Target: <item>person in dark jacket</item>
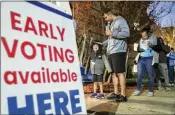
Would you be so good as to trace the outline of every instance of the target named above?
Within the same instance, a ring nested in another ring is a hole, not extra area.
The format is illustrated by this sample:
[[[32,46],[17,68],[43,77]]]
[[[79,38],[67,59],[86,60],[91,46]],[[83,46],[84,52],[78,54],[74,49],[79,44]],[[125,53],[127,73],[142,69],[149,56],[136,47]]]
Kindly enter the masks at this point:
[[[156,79],[159,91],[160,90],[166,89],[164,90],[168,91],[171,89],[169,88],[168,87],[168,82],[169,84],[168,80],[169,82],[168,73],[167,60],[167,56],[166,56],[170,51],[169,47],[167,47],[169,46],[165,44],[163,39],[160,37],[158,37],[157,41],[157,45],[152,47],[152,49],[158,53],[159,55],[159,63],[155,65],[154,64],[154,69],[156,73]],[[162,77],[163,79],[160,78]]]
[[[103,84],[102,86],[103,80],[103,75],[105,67],[105,65],[109,73],[112,72],[112,69],[111,69],[108,61],[106,57],[102,52],[102,47],[99,43],[98,45],[98,42],[94,42],[93,45],[93,51],[91,55],[90,65],[92,74],[93,74],[94,90],[94,94],[93,92],[90,96],[91,98],[95,98],[96,97],[98,99],[105,98],[103,92]],[[98,95],[96,91],[97,89],[97,85],[101,86],[100,87],[100,92]]]

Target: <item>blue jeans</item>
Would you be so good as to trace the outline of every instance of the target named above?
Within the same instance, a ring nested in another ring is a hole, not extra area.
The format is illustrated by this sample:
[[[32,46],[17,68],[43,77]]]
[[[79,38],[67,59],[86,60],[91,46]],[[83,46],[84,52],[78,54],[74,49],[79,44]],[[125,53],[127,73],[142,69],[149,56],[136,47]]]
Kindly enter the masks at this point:
[[[169,76],[168,74],[169,78],[169,83],[171,83],[169,84],[174,83],[174,66],[169,66]]]
[[[138,68],[137,83],[137,90],[140,91],[141,91],[142,79],[145,72],[146,72],[149,78],[149,91],[152,92],[153,92],[154,79],[153,74],[153,70],[152,63],[153,57],[140,57],[138,61],[137,68]]]

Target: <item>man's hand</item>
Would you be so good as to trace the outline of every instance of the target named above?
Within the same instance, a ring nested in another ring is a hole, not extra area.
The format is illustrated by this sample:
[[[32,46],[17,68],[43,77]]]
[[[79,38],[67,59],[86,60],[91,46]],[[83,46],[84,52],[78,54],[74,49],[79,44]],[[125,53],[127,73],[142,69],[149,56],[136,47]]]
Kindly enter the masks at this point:
[[[112,36],[112,31],[110,30],[106,30],[105,32],[106,36]]]

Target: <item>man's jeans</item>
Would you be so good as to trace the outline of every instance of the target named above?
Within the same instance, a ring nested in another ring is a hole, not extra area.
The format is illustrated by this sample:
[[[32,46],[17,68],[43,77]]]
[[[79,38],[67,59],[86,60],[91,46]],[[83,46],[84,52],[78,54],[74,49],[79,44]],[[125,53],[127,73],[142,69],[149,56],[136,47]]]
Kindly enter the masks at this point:
[[[153,92],[153,82],[154,84],[153,79],[153,70],[152,63],[153,57],[140,57],[138,61],[138,67],[137,65],[138,69],[137,84],[137,90],[140,91],[141,91],[142,79],[145,72],[145,70],[147,74],[149,79],[149,91],[152,92]]]
[[[169,66],[169,83],[174,83],[174,66]]]

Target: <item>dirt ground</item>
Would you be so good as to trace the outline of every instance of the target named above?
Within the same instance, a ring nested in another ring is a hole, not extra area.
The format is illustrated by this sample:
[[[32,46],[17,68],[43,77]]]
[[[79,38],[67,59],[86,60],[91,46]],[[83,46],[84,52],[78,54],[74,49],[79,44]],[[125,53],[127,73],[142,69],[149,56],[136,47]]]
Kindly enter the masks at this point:
[[[95,99],[89,98],[89,95],[91,94],[85,94],[87,111],[88,115],[106,115],[125,114],[158,114],[156,115],[165,114],[170,114],[174,115],[175,113],[175,87],[171,88],[171,91],[168,92],[164,91],[155,90],[155,92],[154,97],[147,97],[147,93],[148,91],[145,87],[143,90],[142,94],[139,96],[131,96],[134,91],[135,91],[135,87],[128,87],[127,90],[128,102],[120,103],[115,102],[104,99],[98,100],[100,99]],[[105,93],[105,96],[110,95],[110,93]]]

